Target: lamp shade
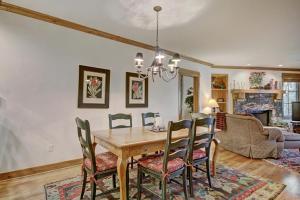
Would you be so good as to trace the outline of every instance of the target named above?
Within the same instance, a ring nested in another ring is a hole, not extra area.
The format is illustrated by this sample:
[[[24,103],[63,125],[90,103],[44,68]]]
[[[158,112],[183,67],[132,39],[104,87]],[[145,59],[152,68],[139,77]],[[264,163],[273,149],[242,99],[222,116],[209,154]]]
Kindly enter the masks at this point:
[[[136,61],[140,62],[143,61],[143,54],[141,53],[137,53],[135,58],[135,62]]]
[[[211,112],[212,112],[210,107],[205,107],[202,111],[202,113],[206,114],[208,114],[206,115],[211,114]]]
[[[177,62],[181,61],[180,60],[180,55],[177,53],[176,52],[173,56],[172,61]]]
[[[208,103],[208,106],[212,108],[214,108],[219,107],[219,106],[215,99],[210,99]]]
[[[174,61],[170,59],[168,63],[169,68],[170,67],[174,67],[175,65]]]

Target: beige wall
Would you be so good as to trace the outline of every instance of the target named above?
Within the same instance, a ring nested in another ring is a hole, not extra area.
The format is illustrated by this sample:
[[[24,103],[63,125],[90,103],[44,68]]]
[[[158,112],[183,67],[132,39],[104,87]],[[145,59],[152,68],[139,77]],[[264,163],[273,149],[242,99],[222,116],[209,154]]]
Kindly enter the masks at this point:
[[[153,56],[153,52],[72,30],[1,11],[0,16],[0,133],[0,173],[35,166],[67,160],[81,157],[81,151],[78,140],[74,120],[76,116],[90,120],[92,130],[108,128],[108,114],[120,112],[133,114],[133,126],[141,126],[141,113],[149,111],[160,112],[166,123],[170,120],[177,120],[178,114],[178,83],[177,79],[167,83],[159,80],[153,83],[149,80],[149,107],[141,109],[137,108],[131,109],[125,108],[125,72],[135,72],[133,59],[137,51],[143,52],[146,66],[151,64]],[[78,64],[111,69],[110,105],[109,109],[77,109],[78,78]],[[201,75],[200,86],[200,109],[206,96],[210,93],[210,72],[208,67],[195,63],[183,60],[180,66],[190,69],[199,71]],[[48,150],[53,146],[53,153]]]

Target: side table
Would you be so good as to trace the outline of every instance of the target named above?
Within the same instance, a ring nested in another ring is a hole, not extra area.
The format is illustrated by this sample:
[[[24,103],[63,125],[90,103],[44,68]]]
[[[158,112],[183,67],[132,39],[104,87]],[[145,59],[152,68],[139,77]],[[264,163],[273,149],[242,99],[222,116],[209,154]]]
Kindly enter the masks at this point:
[[[300,121],[293,121],[291,122],[292,124],[294,134],[295,133],[299,133],[300,135]]]

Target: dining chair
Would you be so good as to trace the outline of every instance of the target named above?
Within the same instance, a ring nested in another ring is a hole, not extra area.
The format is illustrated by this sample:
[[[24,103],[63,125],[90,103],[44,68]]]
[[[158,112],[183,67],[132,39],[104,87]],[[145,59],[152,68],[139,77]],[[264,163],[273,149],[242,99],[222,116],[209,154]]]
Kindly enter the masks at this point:
[[[188,169],[189,179],[189,185],[190,195],[192,198],[194,194],[193,191],[193,169],[191,168],[195,167],[197,171],[198,170],[206,172],[209,185],[210,189],[212,186],[211,182],[210,163],[210,152],[211,144],[215,134],[215,119],[212,117],[208,118],[198,119],[194,119],[191,141],[190,143],[188,160],[190,165]],[[197,135],[197,127],[198,127],[201,126],[208,127],[208,132],[200,135]],[[199,166],[203,164],[204,162],[206,166],[206,170],[204,170]]]
[[[152,191],[151,191],[146,187],[143,186],[143,174],[146,174],[162,182],[162,189],[161,198],[164,200],[166,199],[167,195],[166,187],[169,180],[176,178],[174,177],[182,176],[184,193],[185,199],[188,199],[187,188],[187,166],[186,166],[188,155],[189,142],[192,135],[192,126],[193,122],[190,120],[183,120],[178,122],[174,122],[170,121],[168,125],[167,140],[165,144],[165,148],[164,155],[153,155],[142,158],[138,161],[138,173],[137,184],[138,190],[137,199],[141,199],[141,194],[142,188],[152,193],[157,196],[161,196]],[[174,141],[172,135],[174,133],[172,132],[188,128],[188,135],[184,138]],[[186,147],[184,148],[178,148],[180,147]]]
[[[91,199],[94,200],[96,197],[96,186],[97,180],[112,176],[112,181],[113,189],[108,190],[103,192],[99,195],[107,194],[119,190],[116,186],[117,162],[118,157],[110,152],[106,152],[95,155],[93,145],[91,139],[90,128],[89,121],[86,120],[84,121],[77,117],[75,120],[77,125],[77,129],[79,141],[82,149],[83,157],[82,171],[83,175],[82,191],[81,192],[80,199],[82,199],[85,192],[86,185],[87,179],[89,176],[91,187]]]
[[[127,128],[131,128],[132,126],[132,115],[130,114],[118,113],[116,114],[109,114],[109,128],[112,129]],[[122,124],[113,126],[113,121],[115,120],[125,120],[129,121],[129,125],[126,125]],[[138,163],[137,162],[132,156],[130,162],[131,169],[133,169],[133,167],[134,163]]]
[[[144,113],[140,114],[142,115],[142,125],[143,127],[148,126],[153,126],[154,124],[154,118],[158,116],[160,116],[160,115],[159,113],[147,112],[148,113]],[[147,123],[146,120],[148,118],[153,118],[153,121]]]
[[[131,128],[132,126],[132,115],[130,114],[116,113],[118,114],[109,114],[109,127],[110,129],[127,128]],[[122,125],[124,124],[113,126],[113,121],[115,120],[127,120],[129,121],[129,125]]]

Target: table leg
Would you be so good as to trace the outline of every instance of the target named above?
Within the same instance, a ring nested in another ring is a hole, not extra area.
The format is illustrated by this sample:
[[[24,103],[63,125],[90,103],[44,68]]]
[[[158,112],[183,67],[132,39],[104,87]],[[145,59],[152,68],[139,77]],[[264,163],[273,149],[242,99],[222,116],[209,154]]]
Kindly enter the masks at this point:
[[[127,165],[127,158],[123,157],[119,157],[118,159],[117,166],[118,175],[120,188],[120,199],[122,200],[126,200],[127,198],[126,182],[126,178],[127,174],[126,175]]]
[[[211,175],[214,176],[215,176],[216,172],[216,163],[218,155],[218,146],[220,142],[220,141],[215,138],[214,138],[212,142],[214,144],[214,148],[212,154],[211,169],[211,173],[212,171]]]

